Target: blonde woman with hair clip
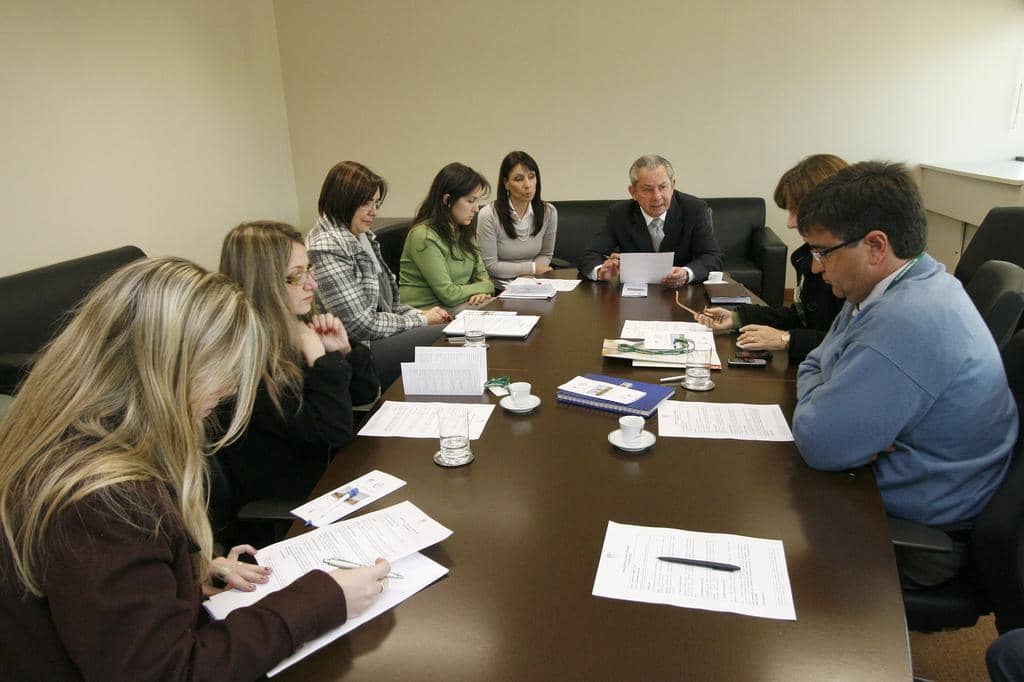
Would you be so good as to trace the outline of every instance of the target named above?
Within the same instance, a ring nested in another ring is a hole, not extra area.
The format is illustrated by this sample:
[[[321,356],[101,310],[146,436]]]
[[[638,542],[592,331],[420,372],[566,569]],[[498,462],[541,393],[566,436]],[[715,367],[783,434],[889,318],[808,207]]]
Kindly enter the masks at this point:
[[[385,561],[357,570],[315,571],[220,622],[208,623],[200,608],[202,595],[212,593],[214,575],[244,589],[267,579],[265,569],[236,562],[234,556],[211,560],[212,534],[206,512],[206,457],[245,429],[264,364],[266,342],[257,316],[241,289],[222,275],[209,273],[188,261],[167,258],[137,261],[114,273],[85,299],[67,328],[52,341],[24,383],[0,424],[0,631],[4,633],[0,667],[10,679],[255,679],[309,640],[363,611],[378,595],[389,567]],[[221,401],[236,396],[221,437],[209,443],[206,419]]]
[[[233,503],[237,508],[251,500],[272,497],[307,497],[336,451],[354,439],[353,407],[374,402],[380,393],[369,347],[360,343],[351,344],[340,320],[332,314],[316,314],[313,309],[317,285],[302,236],[288,224],[265,221],[240,224],[228,233],[222,247],[220,269],[249,295],[268,335],[268,352],[249,427],[238,440],[224,448],[218,455],[232,488]]]

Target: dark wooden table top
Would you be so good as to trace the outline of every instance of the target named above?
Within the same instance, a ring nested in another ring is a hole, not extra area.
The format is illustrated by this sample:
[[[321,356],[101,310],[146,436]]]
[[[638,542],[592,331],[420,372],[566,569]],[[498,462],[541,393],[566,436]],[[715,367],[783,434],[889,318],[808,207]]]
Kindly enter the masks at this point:
[[[662,438],[644,455],[618,453],[606,440],[618,416],[555,402],[555,387],[578,374],[595,372],[650,381],[680,371],[632,368],[626,360],[601,360],[601,338],[616,338],[625,320],[693,320],[673,303],[672,292],[653,284],[646,299],[622,299],[615,285],[585,282],[549,301],[497,301],[489,307],[542,315],[538,326],[527,340],[489,340],[488,375],[530,381],[543,402],[534,413],[517,417],[496,406],[481,439],[472,443],[477,460],[464,468],[444,469],[432,463],[436,440],[361,437],[338,455],[314,492],[315,496],[375,468],[405,479],[408,485],[373,505],[373,510],[408,499],[455,532],[450,538],[424,553],[450,569],[449,576],[281,674],[286,680],[366,680],[574,679],[884,680],[912,677],[899,583],[883,508],[871,471],[831,473],[813,471],[803,463],[792,443]],[[794,622],[594,597],[591,593],[607,521],[779,539],[784,543],[797,618]],[[712,374],[718,388],[708,393],[689,393],[678,387],[675,400],[778,403],[790,419],[795,402],[795,371],[783,353],[776,353],[768,369],[726,369]],[[690,285],[681,296],[692,308],[704,307],[703,287]],[[734,352],[734,335],[716,338],[723,364]],[[385,393],[387,399],[404,400],[400,380]],[[489,392],[485,397],[451,400],[498,402]],[[657,434],[657,416],[646,427]]]

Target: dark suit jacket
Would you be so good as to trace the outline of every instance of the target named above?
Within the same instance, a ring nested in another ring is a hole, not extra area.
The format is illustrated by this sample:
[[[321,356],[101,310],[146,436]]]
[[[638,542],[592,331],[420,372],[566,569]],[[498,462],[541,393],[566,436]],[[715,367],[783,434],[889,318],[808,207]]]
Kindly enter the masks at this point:
[[[121,485],[123,494],[138,495],[151,504],[150,511],[137,514],[132,525],[117,517],[93,495],[67,508],[55,521],[44,543],[46,599],[27,596],[10,572],[10,554],[4,542],[0,545],[0,678],[24,680],[253,680],[308,641],[343,623],[347,617],[344,594],[330,575],[316,570],[221,621],[209,623],[200,604],[203,595],[193,561],[195,549],[168,494],[155,481]]]
[[[710,209],[704,200],[675,190],[674,195],[665,219],[664,236],[658,252],[674,252],[673,266],[688,266],[693,272],[693,282],[705,281],[709,272],[722,270],[723,254],[714,236]],[[638,204],[632,199],[615,203],[609,210],[604,227],[591,241],[581,258],[579,270],[582,277],[588,278],[593,269],[603,263],[606,255],[613,253],[652,252],[654,248],[645,220]]]

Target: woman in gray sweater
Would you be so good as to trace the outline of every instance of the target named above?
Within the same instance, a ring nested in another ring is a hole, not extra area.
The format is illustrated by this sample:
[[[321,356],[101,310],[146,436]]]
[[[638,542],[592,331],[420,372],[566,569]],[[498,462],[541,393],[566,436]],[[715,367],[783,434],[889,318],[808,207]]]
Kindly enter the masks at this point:
[[[542,200],[540,171],[536,161],[524,151],[512,151],[503,160],[500,168],[496,201],[480,210],[478,218],[478,240],[485,266],[492,280],[497,284],[504,285],[517,277],[539,275],[551,270],[550,263],[553,253],[557,228],[557,211],[553,205]]]

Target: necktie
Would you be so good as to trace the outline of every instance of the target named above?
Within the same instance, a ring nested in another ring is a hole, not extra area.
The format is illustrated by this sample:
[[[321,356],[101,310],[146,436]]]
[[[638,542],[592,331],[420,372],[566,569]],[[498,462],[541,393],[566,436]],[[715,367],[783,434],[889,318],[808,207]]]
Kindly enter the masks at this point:
[[[660,218],[655,218],[650,223],[649,228],[655,252],[656,250],[657,252],[664,237],[663,224],[663,220]]]

